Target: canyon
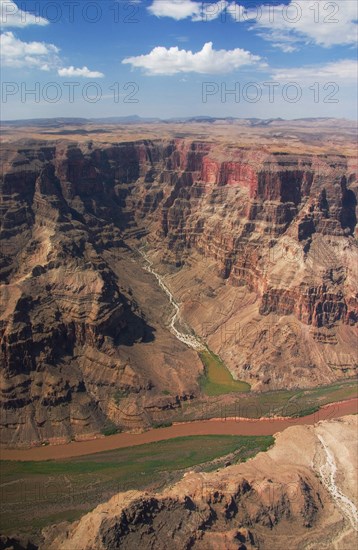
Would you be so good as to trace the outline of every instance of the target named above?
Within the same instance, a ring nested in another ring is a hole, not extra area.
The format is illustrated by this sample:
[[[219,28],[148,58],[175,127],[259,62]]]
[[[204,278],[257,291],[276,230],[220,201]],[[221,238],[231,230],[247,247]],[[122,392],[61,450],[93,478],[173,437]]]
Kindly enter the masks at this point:
[[[200,396],[203,366],[195,350],[177,337],[175,330],[199,341],[220,357],[235,378],[247,382],[256,393],[287,388],[309,388],[356,376],[357,365],[357,246],[356,209],[358,192],[356,157],[343,137],[336,147],[315,142],[311,132],[308,146],[304,140],[269,140],[267,134],[254,143],[245,138],[220,139],[213,133],[181,137],[167,129],[155,136],[132,140],[129,132],[105,138],[66,140],[60,135],[6,138],[2,149],[0,261],[1,287],[0,321],[2,378],[1,440],[4,446],[23,446],[88,438],[114,426],[124,431],[147,428],[164,414]],[[172,327],[173,305],[139,251],[143,251],[153,270],[174,298],[178,311]]]
[[[331,549],[353,548],[356,542],[358,526],[356,460],[357,432],[357,415],[318,423],[314,426],[294,426],[277,435],[275,445],[265,453],[260,453],[245,463],[235,464],[211,473],[187,472],[179,482],[159,493],[130,491],[118,494],[72,524],[62,523],[45,529],[39,549],[82,550],[132,549],[139,544],[145,548],[180,548],[240,550],[257,549]]]

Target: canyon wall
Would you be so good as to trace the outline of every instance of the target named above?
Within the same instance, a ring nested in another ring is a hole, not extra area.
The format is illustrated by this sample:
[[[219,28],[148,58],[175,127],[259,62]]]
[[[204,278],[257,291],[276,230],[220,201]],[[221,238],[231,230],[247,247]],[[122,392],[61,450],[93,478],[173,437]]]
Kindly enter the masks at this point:
[[[7,145],[2,153],[0,274],[3,282],[0,318],[5,443],[66,439],[96,433],[110,421],[126,429],[151,424],[150,412],[128,425],[123,419],[121,403],[130,394],[143,411],[174,407],[199,393],[198,379],[201,369],[197,356],[174,338],[166,328],[169,306],[151,277],[142,272],[138,256],[129,252],[144,244],[157,269],[168,273],[168,285],[182,304],[183,318],[220,354],[236,377],[248,380],[255,389],[321,384],[356,374],[357,283],[356,278],[356,165],[352,158],[330,154],[315,155],[270,153],[261,148],[247,148],[181,139],[144,141],[113,144],[25,141]],[[219,321],[218,311],[225,306],[226,292],[237,305]],[[190,300],[185,296],[184,287],[192,289]],[[218,336],[227,325],[227,337]],[[237,339],[237,323],[243,336]],[[293,334],[287,337],[287,325]]]
[[[268,153],[262,148],[243,148],[174,139],[172,151],[165,150],[165,158],[150,174],[131,185],[129,206],[149,248],[153,262],[166,276],[175,296],[182,302],[183,317],[225,361],[236,378],[248,380],[255,389],[306,386],[327,383],[342,376],[356,376],[357,271],[358,259],[356,241],[357,168],[356,159],[333,154],[308,154]]]

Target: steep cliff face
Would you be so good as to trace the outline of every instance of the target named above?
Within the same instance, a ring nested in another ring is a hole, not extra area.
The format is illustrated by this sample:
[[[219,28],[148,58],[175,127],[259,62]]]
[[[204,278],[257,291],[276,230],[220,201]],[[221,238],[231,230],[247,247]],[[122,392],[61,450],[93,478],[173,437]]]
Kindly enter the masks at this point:
[[[124,428],[136,428],[152,422],[151,418],[127,412],[126,397],[131,395],[144,406],[146,399],[154,406],[172,407],[198,390],[197,378],[200,372],[200,363],[197,357],[167,331],[161,310],[148,320],[148,305],[142,309],[133,293],[133,274],[130,269],[131,258],[124,259],[126,251],[119,228],[128,222],[122,219],[121,199],[116,191],[116,182],[133,178],[131,150],[121,146],[104,157],[99,150],[87,155],[75,146],[44,147],[33,144],[32,148],[15,150],[5,166],[2,187],[2,242],[1,271],[3,279],[0,319],[1,343],[3,412],[1,416],[3,444],[25,444],[42,441],[67,440],[97,433],[112,422]],[[163,309],[167,306],[166,301],[154,284],[148,295]],[[138,169],[142,154],[140,145],[132,150]],[[173,395],[165,399],[162,394],[169,384],[173,387]],[[130,265],[118,273],[118,264],[123,261]],[[102,254],[106,248],[112,252],[107,262]],[[143,272],[141,284],[147,285],[149,276]],[[160,370],[167,364],[166,380]]]
[[[260,149],[210,146],[203,157],[203,144],[179,142],[175,144],[179,151],[171,163],[167,163],[163,172],[159,166],[152,182],[141,185],[138,181],[131,189],[131,206],[136,215],[136,222],[147,231],[146,239],[152,252],[151,258],[158,267],[164,262],[171,273],[174,266],[183,268],[181,272],[170,276],[167,280],[183,304],[184,316],[198,333],[220,354],[237,377],[249,380],[255,388],[294,386],[299,379],[302,386],[328,382],[340,376],[354,375],[357,362],[355,347],[357,314],[357,249],[354,237],[356,233],[356,165],[353,159],[335,155],[269,154]],[[223,313],[227,296],[216,276],[228,286],[239,288],[230,296],[237,309]],[[241,286],[256,296],[255,305],[244,295]],[[182,149],[187,150],[188,163],[181,161]],[[208,295],[209,286],[215,297]],[[287,324],[290,334],[287,342]]]
[[[357,436],[357,418],[346,416],[344,420],[320,423],[314,427],[301,426],[290,428],[278,435],[275,446],[266,453],[261,453],[245,464],[238,464],[213,473],[188,473],[180,482],[161,493],[146,493],[135,491],[119,494],[73,524],[60,524],[45,530],[42,549],[83,550],[130,549],[138,545],[145,549],[153,548],[164,549],[169,547],[182,548],[230,550],[260,549],[313,548],[349,548],[355,545],[357,522],[356,512],[357,494],[355,465]],[[339,479],[335,477],[335,467],[339,468]]]
[[[234,374],[259,388],[317,384],[353,375],[356,361],[354,331],[357,320],[356,247],[353,236],[356,230],[355,167],[351,159],[328,154],[319,156],[270,153],[261,148],[243,148],[179,139],[164,141],[144,141],[113,144],[26,142],[10,145],[3,152],[0,271],[3,280],[0,325],[4,381],[2,389],[5,400],[5,442],[44,440],[55,437],[68,438],[98,431],[108,418],[126,428],[120,401],[129,394],[153,403],[170,384],[172,395],[163,406],[173,407],[199,391],[196,380],[200,370],[198,358],[167,331],[161,310],[169,307],[153,280],[138,267],[135,256],[129,257],[127,249],[146,242],[155,265],[170,272],[168,283],[183,306],[183,316],[225,360]],[[225,292],[230,292],[236,307],[220,316]],[[295,328],[288,344],[284,331],[287,321]],[[135,419],[133,427],[151,422],[150,416]],[[245,338],[237,339],[237,322]],[[312,347],[314,354],[306,354],[307,345]],[[227,327],[227,336],[221,337],[223,326]],[[267,324],[271,326],[267,345]]]

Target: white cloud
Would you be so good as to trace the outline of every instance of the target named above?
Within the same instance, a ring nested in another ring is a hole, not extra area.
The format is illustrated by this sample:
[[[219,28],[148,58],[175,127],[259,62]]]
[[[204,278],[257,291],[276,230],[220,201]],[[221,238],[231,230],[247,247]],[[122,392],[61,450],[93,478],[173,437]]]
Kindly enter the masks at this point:
[[[96,71],[92,71],[90,70],[85,66],[81,68],[76,68],[73,66],[71,66],[66,68],[66,67],[58,69],[58,75],[62,77],[73,77],[96,78],[100,78],[104,77],[104,74],[100,72]]]
[[[291,53],[297,50],[297,47],[290,45],[284,42],[275,42],[277,43],[273,43],[273,46],[277,48],[282,50],[285,53]]]
[[[201,2],[190,0],[154,0],[152,4],[147,8],[150,13],[158,17],[168,17],[177,20],[181,20],[189,18],[193,21],[211,21],[218,18],[232,3],[231,3],[226,0],[220,0],[216,2]]]
[[[225,0],[219,0],[218,2],[210,3],[200,2],[199,5],[200,9],[198,14],[194,15],[192,19],[194,21],[212,21],[220,17],[231,4]]]
[[[43,26],[49,23],[46,19],[42,17],[38,17],[28,12],[24,11],[18,7],[16,3],[12,0],[0,0],[0,21],[2,27],[25,27],[31,25],[38,25]]]
[[[275,6],[263,5],[251,29],[259,32],[263,38],[273,42],[275,46],[287,51],[287,47],[296,49],[293,44],[311,43],[325,47],[340,45],[352,45],[356,43],[358,27],[356,21],[358,17],[358,3],[354,0],[335,0],[335,2],[321,1],[293,0],[287,5],[282,4]]]
[[[130,64],[134,67],[144,69],[147,74],[152,75],[173,75],[179,73],[184,73],[193,72],[201,74],[222,74],[231,72],[245,65],[249,65],[258,64],[261,58],[246,51],[240,48],[232,50],[214,50],[212,42],[207,42],[203,47],[201,51],[194,53],[189,50],[181,50],[177,47],[172,47],[168,49],[164,47],[155,47],[149,54],[126,58],[121,62],[125,64]]]
[[[335,62],[331,62],[324,65],[314,65],[302,67],[290,68],[276,69],[271,72],[271,75],[274,80],[287,82],[298,81],[298,82],[309,81],[313,83],[317,81],[334,82],[338,84],[352,82],[357,82],[358,67],[357,60],[344,59]]]
[[[234,1],[220,0],[216,2],[202,2],[191,0],[155,0],[148,8],[149,12],[158,17],[168,17],[178,20],[189,18],[194,22],[203,21],[211,21],[221,16],[224,21],[233,20],[239,23],[251,22],[250,30],[254,31],[265,40],[272,42],[274,47],[279,48],[287,53],[297,50],[300,45],[310,43],[325,47],[340,45],[355,45],[357,37],[358,2],[354,0],[336,0],[332,2],[325,0],[292,0],[287,4],[272,5],[267,2],[257,3],[253,6],[247,8]]]
[[[60,49],[53,44],[35,41],[31,42],[25,42],[17,38],[13,32],[8,31],[0,35],[0,57],[3,67],[36,69],[44,71],[57,70],[59,76],[70,77],[100,78],[104,76],[101,72],[89,70],[86,66],[80,68],[76,68],[72,66],[61,68],[62,63],[59,55]]]
[[[15,68],[20,68],[24,67],[31,68],[37,68],[45,71],[59,64],[60,61],[58,55],[59,50],[55,45],[47,43],[34,41],[32,42],[24,42],[19,39],[11,32],[6,32],[0,35],[0,49],[1,61],[4,66]]]
[[[189,0],[154,0],[151,6],[147,8],[150,13],[158,17],[169,17],[178,20],[196,16],[200,14],[200,3],[195,1]]]

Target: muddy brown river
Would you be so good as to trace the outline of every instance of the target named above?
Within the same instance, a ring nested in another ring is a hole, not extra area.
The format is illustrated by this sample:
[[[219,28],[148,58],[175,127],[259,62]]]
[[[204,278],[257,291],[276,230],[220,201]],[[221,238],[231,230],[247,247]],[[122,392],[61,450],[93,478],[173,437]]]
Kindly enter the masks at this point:
[[[65,444],[35,447],[28,449],[2,449],[0,453],[0,459],[8,460],[36,461],[62,459],[81,456],[111,450],[150,443],[185,436],[212,435],[243,435],[247,436],[264,435],[272,435],[294,425],[312,425],[322,420],[327,420],[358,413],[358,397],[345,401],[326,405],[314,414],[299,418],[264,418],[258,419],[236,418],[214,419],[173,424],[169,427],[150,430],[139,434],[127,433],[122,433],[90,440],[73,442]]]

